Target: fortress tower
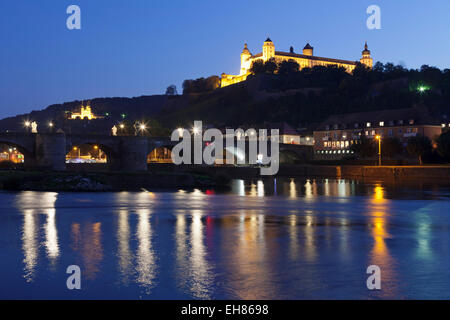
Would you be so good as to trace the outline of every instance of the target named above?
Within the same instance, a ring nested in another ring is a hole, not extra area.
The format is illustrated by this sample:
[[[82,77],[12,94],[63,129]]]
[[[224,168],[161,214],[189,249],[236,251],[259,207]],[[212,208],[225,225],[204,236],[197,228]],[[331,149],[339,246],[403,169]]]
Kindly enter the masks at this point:
[[[241,64],[240,75],[242,75],[246,73],[250,68],[251,67],[249,59],[250,59],[252,55],[251,54],[247,47],[247,43],[245,43],[244,46],[244,48],[241,54]]]
[[[309,56],[313,56],[313,47],[308,43],[307,43],[303,50],[303,55]]]
[[[368,51],[368,46],[366,41],[364,49],[362,52],[362,57],[360,60],[361,64],[365,65],[370,68],[373,68],[373,60],[371,57],[371,53],[369,49]]]
[[[263,61],[265,62],[270,59],[274,57],[275,57],[275,47],[273,43],[270,38],[267,38],[263,45]]]

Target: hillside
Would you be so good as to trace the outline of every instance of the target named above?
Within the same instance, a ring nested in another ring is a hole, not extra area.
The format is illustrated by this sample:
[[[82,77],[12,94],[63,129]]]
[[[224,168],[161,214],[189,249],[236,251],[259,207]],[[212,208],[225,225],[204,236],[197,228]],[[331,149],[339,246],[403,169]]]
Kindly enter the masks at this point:
[[[40,131],[44,130],[46,122],[52,121],[56,127],[68,132],[110,133],[112,126],[124,121],[131,124],[135,121],[154,119],[164,127],[170,129],[180,126],[190,127],[194,120],[202,120],[206,123],[216,126],[226,126],[255,125],[265,122],[279,122],[284,121],[295,127],[306,127],[311,129],[318,123],[333,114],[389,109],[407,108],[417,105],[427,106],[431,113],[438,118],[446,119],[450,112],[450,72],[426,66],[419,70],[407,70],[398,66],[377,64],[374,70],[357,69],[352,76],[337,68],[326,68],[320,67],[284,75],[263,73],[250,76],[247,81],[223,88],[205,92],[171,96],[164,95],[144,96],[132,98],[98,98],[90,101],[94,113],[105,118],[89,121],[67,120],[67,115],[80,109],[81,101],[76,101],[52,105],[43,110],[0,120],[0,131],[22,131],[24,121],[29,120],[38,122]]]

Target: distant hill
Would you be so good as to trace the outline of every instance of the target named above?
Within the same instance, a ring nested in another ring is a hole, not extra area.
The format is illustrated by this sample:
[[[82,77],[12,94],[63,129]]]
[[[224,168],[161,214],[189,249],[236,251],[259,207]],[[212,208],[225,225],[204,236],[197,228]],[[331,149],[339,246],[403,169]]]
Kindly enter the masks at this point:
[[[68,114],[78,111],[82,101],[76,101],[52,105],[43,110],[0,120],[0,131],[22,131],[24,121],[29,120],[39,122],[38,131],[44,131],[47,123],[52,120],[56,128],[61,128],[67,132],[85,132],[109,134],[112,126],[124,121],[132,122],[147,119],[156,120],[166,128],[171,129],[181,126],[190,127],[194,120],[203,120],[205,124],[209,124],[220,127],[225,126],[256,125],[265,122],[287,122],[295,128],[304,127],[311,129],[331,115],[353,112],[408,108],[418,105],[426,106],[434,116],[445,119],[450,115],[450,71],[424,66],[419,70],[407,70],[399,66],[377,64],[374,70],[358,69],[351,75],[339,69],[319,67],[286,75],[272,74],[259,74],[251,76],[244,82],[207,92],[171,96],[165,95],[144,96],[132,98],[97,98],[89,101],[94,113],[105,118],[91,121],[67,120]]]

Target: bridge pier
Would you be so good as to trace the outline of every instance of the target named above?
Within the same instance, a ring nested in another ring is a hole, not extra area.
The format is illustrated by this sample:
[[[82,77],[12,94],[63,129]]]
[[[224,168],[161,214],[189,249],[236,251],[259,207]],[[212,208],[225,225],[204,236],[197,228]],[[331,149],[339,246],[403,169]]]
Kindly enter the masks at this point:
[[[35,167],[51,170],[62,171],[66,169],[66,164],[65,160],[66,156],[66,138],[64,133],[38,133],[35,137],[35,157],[36,163]]]
[[[148,138],[144,137],[121,137],[120,146],[120,152],[119,156],[120,164],[120,170],[127,171],[147,171],[147,157],[149,152],[148,147]]]

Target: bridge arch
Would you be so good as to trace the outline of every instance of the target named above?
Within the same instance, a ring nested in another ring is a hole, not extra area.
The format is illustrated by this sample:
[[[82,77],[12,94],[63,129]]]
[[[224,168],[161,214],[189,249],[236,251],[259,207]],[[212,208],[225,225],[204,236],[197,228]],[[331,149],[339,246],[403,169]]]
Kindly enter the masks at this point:
[[[0,145],[6,145],[17,149],[17,151],[18,151],[26,157],[28,158],[32,158],[34,153],[27,148],[20,144],[15,142],[2,139],[0,139]]]
[[[81,164],[86,170],[92,164],[99,168],[98,166],[102,167],[106,167],[109,169],[116,169],[120,164],[120,153],[118,149],[100,140],[84,139],[72,139],[66,143],[66,162],[73,168],[76,166]]]
[[[172,157],[171,157],[173,146],[169,145],[165,145],[161,146],[158,146],[151,150],[149,150],[150,152],[147,157],[147,163],[172,163]]]

